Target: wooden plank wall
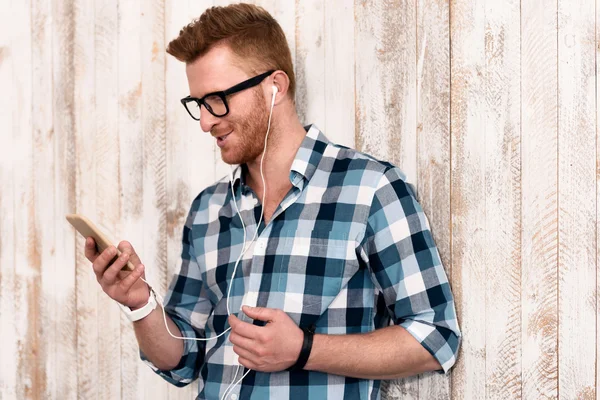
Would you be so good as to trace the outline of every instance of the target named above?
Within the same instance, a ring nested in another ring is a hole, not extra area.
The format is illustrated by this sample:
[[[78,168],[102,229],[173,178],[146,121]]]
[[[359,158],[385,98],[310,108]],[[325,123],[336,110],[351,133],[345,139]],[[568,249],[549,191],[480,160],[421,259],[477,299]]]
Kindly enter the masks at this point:
[[[427,374],[384,384],[383,399],[600,399],[597,387],[600,331],[598,327],[598,231],[599,225],[597,84],[598,10],[594,0],[520,1],[332,0],[257,0],[281,22],[292,50],[298,81],[297,107],[302,121],[316,123],[331,139],[400,165],[416,188],[429,220],[456,298],[459,319],[464,337],[458,362],[451,375]],[[83,243],[63,218],[66,213],[79,212],[92,218],[117,241],[127,239],[139,250],[153,284],[163,292],[179,263],[181,231],[190,203],[200,190],[228,172],[213,141],[185,113],[178,100],[188,93],[183,65],[163,52],[167,42],[207,7],[231,3],[224,0],[0,0],[0,399],[192,399],[196,393],[195,384],[181,390],[165,383],[140,362],[132,328],[99,287],[83,255]]]

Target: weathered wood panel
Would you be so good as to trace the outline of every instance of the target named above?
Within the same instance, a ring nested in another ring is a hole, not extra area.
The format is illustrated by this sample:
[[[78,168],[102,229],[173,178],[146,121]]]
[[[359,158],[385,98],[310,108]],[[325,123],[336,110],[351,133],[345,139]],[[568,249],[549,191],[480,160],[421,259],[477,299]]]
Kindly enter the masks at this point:
[[[96,207],[96,220],[105,232],[111,232],[112,237],[117,231],[121,217],[119,184],[117,185],[119,173],[119,130],[118,73],[118,49],[115,45],[118,41],[118,0],[95,2],[94,30],[95,36],[95,87],[96,91],[95,130],[93,137],[95,141]],[[115,302],[104,293],[97,290],[93,291],[98,294],[97,306],[98,326],[98,365],[97,374],[99,381],[98,398],[120,398],[122,391],[122,364],[115,361],[121,359],[120,321],[121,313]],[[118,243],[118,239],[114,238],[111,240]],[[91,269],[88,261],[87,269]]]
[[[55,198],[54,223],[56,257],[53,274],[53,285],[51,295],[55,301],[52,303],[57,341],[47,345],[55,352],[57,361],[55,367],[57,391],[55,399],[75,398],[80,395],[78,389],[78,370],[76,270],[78,260],[74,246],[77,239],[74,230],[68,228],[63,216],[76,210],[77,200],[76,173],[76,146],[77,136],[75,128],[76,117],[75,76],[75,2],[71,1],[53,1],[50,5],[52,9],[52,62],[53,84],[52,94],[53,102],[52,124],[55,138],[54,149],[55,164],[53,169],[55,180],[52,196]],[[50,266],[44,261],[44,271]]]
[[[4,398],[17,397],[17,371],[15,365],[20,356],[17,345],[16,319],[15,278],[15,250],[16,242],[15,231],[16,223],[15,206],[14,169],[19,155],[13,151],[15,147],[14,138],[14,109],[13,100],[15,91],[13,85],[13,36],[20,32],[13,23],[12,14],[12,5],[9,1],[0,15],[0,87],[6,95],[0,96],[0,132],[3,144],[0,148],[0,285],[0,342],[3,346],[0,352],[0,397]]]
[[[454,1],[450,7],[451,67],[451,219],[452,239],[451,250],[453,291],[455,295],[458,316],[463,334],[461,351],[453,373],[452,386],[452,397],[459,399],[486,399],[486,351],[485,321],[489,318],[486,312],[486,288],[483,282],[487,282],[485,257],[486,251],[485,130],[486,115],[485,46],[485,1]]]
[[[142,202],[144,235],[141,247],[146,267],[146,275],[153,286],[161,293],[165,293],[169,280],[167,273],[167,194],[166,185],[167,163],[166,103],[165,68],[166,57],[165,48],[165,3],[161,0],[141,1],[141,121],[143,152],[143,198]],[[145,397],[167,398],[170,386],[147,368],[143,372]]]
[[[595,64],[595,1],[580,1],[562,0],[558,2],[558,175],[558,325],[558,394],[560,399],[592,399],[596,397],[596,354],[588,350],[597,348],[596,333],[596,202],[596,166],[595,96],[596,87]]]
[[[117,244],[122,240],[128,240],[140,256],[147,268],[156,269],[155,264],[149,263],[143,248],[144,241],[143,178],[143,142],[141,117],[142,113],[142,86],[141,63],[142,55],[140,49],[141,33],[141,0],[120,0],[118,12],[118,69],[116,73],[118,81],[118,157],[119,171],[114,187],[120,195],[119,206],[121,217],[113,239]],[[144,398],[145,387],[154,374],[140,362],[138,346],[131,324],[123,314],[121,318],[121,377],[122,399]]]
[[[37,349],[34,355],[38,360],[36,375],[44,380],[38,383],[39,387],[33,387],[32,397],[49,398],[59,398],[60,386],[66,382],[59,382],[61,365],[58,358],[60,354],[56,351],[57,343],[61,338],[57,334],[58,322],[55,314],[58,306],[55,300],[56,265],[56,230],[54,225],[56,197],[47,195],[55,191],[55,135],[52,118],[54,106],[52,99],[53,88],[52,69],[52,29],[51,0],[31,3],[31,51],[33,100],[31,109],[33,136],[33,174],[32,178],[33,196],[31,203],[33,210],[33,219],[30,231],[30,241],[35,250],[34,276],[36,276],[38,296],[35,300],[39,311],[30,313],[37,316],[37,329],[33,331],[37,341]],[[44,93],[45,101],[35,101],[39,93]]]
[[[101,165],[97,151],[96,130],[96,109],[95,14],[95,2],[90,0],[75,0],[73,7],[74,34],[73,39],[73,60],[72,71],[74,82],[73,93],[74,109],[75,165],[76,205],[75,212],[85,215],[98,222],[97,191],[98,169]],[[76,278],[77,374],[77,395],[86,398],[97,398],[104,384],[99,378],[99,332],[100,328],[98,318],[99,312],[99,299],[102,294],[88,260],[84,256],[83,240],[76,236],[73,251],[75,251],[76,267],[75,274]],[[113,337],[116,341],[119,337]]]
[[[485,36],[481,39],[485,45],[484,95],[486,108],[484,133],[485,137],[485,217],[486,317],[485,321],[486,399],[521,399],[521,180],[521,127],[520,114],[521,110],[520,47],[521,42],[519,12],[521,4],[517,1],[485,2]]]
[[[428,217],[434,239],[438,247],[441,259],[450,280],[452,275],[450,251],[451,241],[450,216],[450,49],[449,24],[449,5],[445,2],[430,2],[426,0],[420,0],[417,5],[417,69],[416,73],[417,131],[417,188],[419,200]],[[451,375],[431,373],[419,376],[419,398],[432,399],[446,399],[450,397]]]
[[[558,321],[557,309],[558,295],[557,286],[558,248],[558,190],[557,71],[556,3],[541,1],[521,2],[521,55],[522,137],[521,142],[522,164],[522,209],[521,297],[522,317],[522,397],[527,399],[558,398],[558,337],[557,333]]]

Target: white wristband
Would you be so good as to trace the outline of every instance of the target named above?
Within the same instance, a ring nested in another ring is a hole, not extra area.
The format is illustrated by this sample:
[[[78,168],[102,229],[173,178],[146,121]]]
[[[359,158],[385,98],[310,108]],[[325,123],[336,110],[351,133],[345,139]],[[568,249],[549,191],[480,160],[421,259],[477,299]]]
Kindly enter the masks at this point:
[[[157,303],[154,291],[150,286],[150,295],[147,304],[141,308],[135,310],[131,310],[130,308],[119,303],[117,303],[123,312],[131,322],[134,322],[142,319],[149,315],[157,306]]]

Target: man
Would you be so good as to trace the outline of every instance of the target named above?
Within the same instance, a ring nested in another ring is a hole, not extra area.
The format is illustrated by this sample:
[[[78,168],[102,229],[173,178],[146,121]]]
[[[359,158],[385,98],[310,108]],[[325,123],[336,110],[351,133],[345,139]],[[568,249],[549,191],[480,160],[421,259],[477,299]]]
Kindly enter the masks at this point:
[[[144,281],[141,260],[128,242],[118,244],[124,256],[109,266],[116,249],[96,254],[92,238],[86,242],[86,254],[104,291],[120,304],[133,322],[142,359],[167,381],[182,387],[199,378],[199,398],[306,399],[379,399],[380,381],[436,370],[447,372],[454,364],[460,340],[452,293],[424,214],[400,169],[361,153],[329,142],[316,126],[302,127],[294,107],[295,81],[290,52],[281,27],[265,10],[248,4],[210,8],[200,18],[182,29],[179,36],[169,44],[167,52],[186,64],[190,95],[181,101],[192,118],[199,120],[202,130],[214,136],[224,162],[238,166],[231,175],[202,191],[193,201],[183,231],[182,266],[172,279],[165,301],[167,332],[161,307],[155,308],[152,292]],[[119,272],[129,258],[136,267],[132,273]]]

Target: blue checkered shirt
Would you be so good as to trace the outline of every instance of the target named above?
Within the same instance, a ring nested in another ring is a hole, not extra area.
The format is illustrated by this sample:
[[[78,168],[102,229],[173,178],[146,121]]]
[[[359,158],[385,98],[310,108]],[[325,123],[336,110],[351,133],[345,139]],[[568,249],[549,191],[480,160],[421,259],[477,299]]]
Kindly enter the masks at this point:
[[[243,321],[253,322],[240,309],[242,304],[282,309],[300,326],[313,326],[318,334],[343,334],[364,333],[393,324],[401,325],[439,361],[445,373],[454,365],[460,341],[460,336],[452,293],[425,215],[403,173],[396,167],[349,148],[332,143],[312,124],[294,159],[289,176],[292,188],[277,208],[268,224],[260,223],[258,237],[238,266],[231,290],[230,307]],[[170,283],[164,307],[185,337],[214,337],[228,328],[226,299],[229,282],[243,245],[242,224],[235,208],[228,176],[202,191],[193,201],[183,231],[182,265]],[[380,381],[353,378],[312,371],[266,373],[251,371],[232,392],[240,399],[380,399]],[[205,342],[185,340],[184,353],[178,366],[168,371],[158,370],[142,353],[141,358],[156,372],[173,385],[184,386],[198,378],[199,399],[219,399],[233,380],[238,364],[228,333],[217,339]],[[235,199],[245,224],[248,241],[253,237],[260,215],[261,205],[257,197],[245,183],[242,168],[238,167],[233,175]],[[248,370],[241,367],[236,381]]]

